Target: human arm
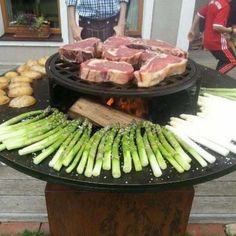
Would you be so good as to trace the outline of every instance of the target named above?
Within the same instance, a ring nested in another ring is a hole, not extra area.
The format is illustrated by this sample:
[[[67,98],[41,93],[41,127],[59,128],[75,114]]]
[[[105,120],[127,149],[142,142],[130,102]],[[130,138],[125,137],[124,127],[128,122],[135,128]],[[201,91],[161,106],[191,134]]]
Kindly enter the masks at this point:
[[[232,27],[227,27],[220,25],[213,25],[213,29],[221,33],[226,33],[236,35],[236,29]]]
[[[193,21],[192,26],[189,33],[188,34],[188,38],[191,43],[195,38],[198,31],[199,30],[200,22],[201,19],[205,19],[206,16],[208,11],[208,4],[204,6],[195,16]]]
[[[115,32],[117,36],[124,36],[125,32],[125,27],[126,17],[127,5],[127,1],[121,1],[120,4],[120,11],[118,23],[114,28]]]
[[[221,33],[236,34],[236,29],[231,27],[227,27],[228,18],[230,11],[230,9],[225,7],[226,8],[222,8],[217,14],[214,20],[213,25],[213,29],[218,32]]]
[[[188,40],[191,42],[194,40],[198,31],[201,17],[199,14],[196,14],[193,21],[191,28],[188,34]]]
[[[81,40],[81,33],[82,29],[78,24],[77,26],[76,19],[76,6],[74,5],[69,5],[68,8],[68,17],[69,25],[71,29],[74,40],[78,41]]]

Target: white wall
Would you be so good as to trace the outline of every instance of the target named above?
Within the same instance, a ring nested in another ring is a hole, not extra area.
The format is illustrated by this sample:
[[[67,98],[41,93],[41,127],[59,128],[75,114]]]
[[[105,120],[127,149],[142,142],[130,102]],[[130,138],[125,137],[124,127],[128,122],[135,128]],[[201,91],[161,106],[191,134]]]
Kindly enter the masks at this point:
[[[189,46],[189,42],[187,38],[187,36],[192,24],[192,20],[194,15],[195,4],[195,0],[182,0],[182,4],[181,8],[180,17],[178,28],[178,32],[177,37],[176,46],[186,51],[187,51]]]
[[[154,0],[144,0],[143,18],[142,27],[142,38],[149,39],[150,39],[151,35],[152,26],[153,14],[154,11],[152,10],[154,6]]]
[[[182,0],[155,0],[154,2],[152,27],[152,31],[151,36],[153,39],[157,38],[166,41],[175,45],[177,40],[178,28],[182,3]]]
[[[151,33],[151,38],[157,38],[166,41],[183,49],[184,50],[188,50],[189,43],[187,39],[187,35],[191,26],[193,17],[194,16],[195,0],[155,0],[153,6]],[[149,10],[150,12],[150,7]]]

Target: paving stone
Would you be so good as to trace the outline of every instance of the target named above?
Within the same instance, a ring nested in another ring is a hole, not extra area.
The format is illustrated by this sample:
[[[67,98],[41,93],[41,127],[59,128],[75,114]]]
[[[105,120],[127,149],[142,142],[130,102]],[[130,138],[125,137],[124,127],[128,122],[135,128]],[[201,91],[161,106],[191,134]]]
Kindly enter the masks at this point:
[[[217,64],[217,60],[213,57],[209,51],[205,50],[190,50],[189,53],[189,57],[195,61],[196,62],[203,65],[213,69],[215,69]],[[226,74],[234,79],[236,79],[236,67]]]
[[[49,234],[50,230],[49,229],[49,224],[47,223],[41,223],[40,228],[40,232],[41,232],[45,234]]]
[[[18,234],[22,233],[26,230],[28,230],[34,232],[38,232],[40,224],[41,223],[37,223],[19,222],[10,222],[8,223],[0,223],[0,235],[9,235],[14,236]]]
[[[189,224],[187,228],[187,233],[192,236],[226,236],[225,232],[224,231],[224,226],[221,224]]]

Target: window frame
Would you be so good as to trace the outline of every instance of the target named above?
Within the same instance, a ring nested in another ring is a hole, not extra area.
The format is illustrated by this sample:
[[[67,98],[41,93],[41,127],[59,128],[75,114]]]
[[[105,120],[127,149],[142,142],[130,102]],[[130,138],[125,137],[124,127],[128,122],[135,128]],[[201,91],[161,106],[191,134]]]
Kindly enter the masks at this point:
[[[9,26],[8,23],[9,21],[7,11],[6,4],[6,0],[0,0],[0,4],[3,20],[4,28],[4,32],[7,33],[15,33],[16,29],[16,25],[15,27],[13,26]],[[61,1],[57,0],[58,10],[59,26],[60,24],[59,28],[50,28],[51,33],[54,34],[61,34],[61,26],[60,9],[60,2]],[[27,28],[26,26],[25,28]]]
[[[137,0],[138,8],[138,13],[137,28],[136,30],[127,30],[127,35],[133,37],[131,36],[137,37],[141,37],[142,35],[142,30],[143,16],[144,4],[144,0]]]

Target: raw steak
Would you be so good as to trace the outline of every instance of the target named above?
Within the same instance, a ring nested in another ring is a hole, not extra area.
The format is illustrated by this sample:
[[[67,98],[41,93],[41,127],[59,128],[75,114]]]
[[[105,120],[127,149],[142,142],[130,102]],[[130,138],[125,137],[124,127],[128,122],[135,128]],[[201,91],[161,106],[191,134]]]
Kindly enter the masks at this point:
[[[117,48],[104,48],[102,56],[102,58],[112,61],[121,61],[129,63],[132,65],[136,65],[140,63],[140,59],[144,50],[139,49],[135,49],[129,48],[125,46],[121,46]]]
[[[101,56],[101,44],[102,44],[100,39],[93,37],[94,38],[89,38],[78,42],[73,44],[69,44],[65,45],[60,48],[59,49],[59,54],[61,59],[66,61],[73,62],[81,63],[82,62],[92,58],[97,58]]]
[[[180,58],[175,56],[163,54],[157,54],[156,56],[152,57],[143,65],[139,71],[135,71],[134,74],[136,78],[138,87],[150,87],[155,85],[159,83],[167,77],[173,75],[177,74],[181,74],[186,70],[187,60],[188,59]]]
[[[134,71],[133,67],[129,64],[125,62],[116,62],[110,61],[103,59],[91,59],[82,63],[80,66],[80,78],[84,80],[100,83],[101,82],[113,82],[117,84],[125,84],[131,80],[133,79],[133,71]]]
[[[123,46],[127,45],[132,44],[132,42],[134,38],[122,36],[112,36],[114,37],[110,37],[104,42],[103,47],[104,49],[115,48],[120,48],[118,47]]]
[[[159,40],[152,40],[138,39],[134,39],[130,45],[127,46],[129,47],[139,49],[143,48],[144,49],[148,49],[157,52],[165,53],[166,54],[170,54],[178,57],[185,58],[187,57],[187,53],[180,49],[175,47],[172,45],[166,42]]]

